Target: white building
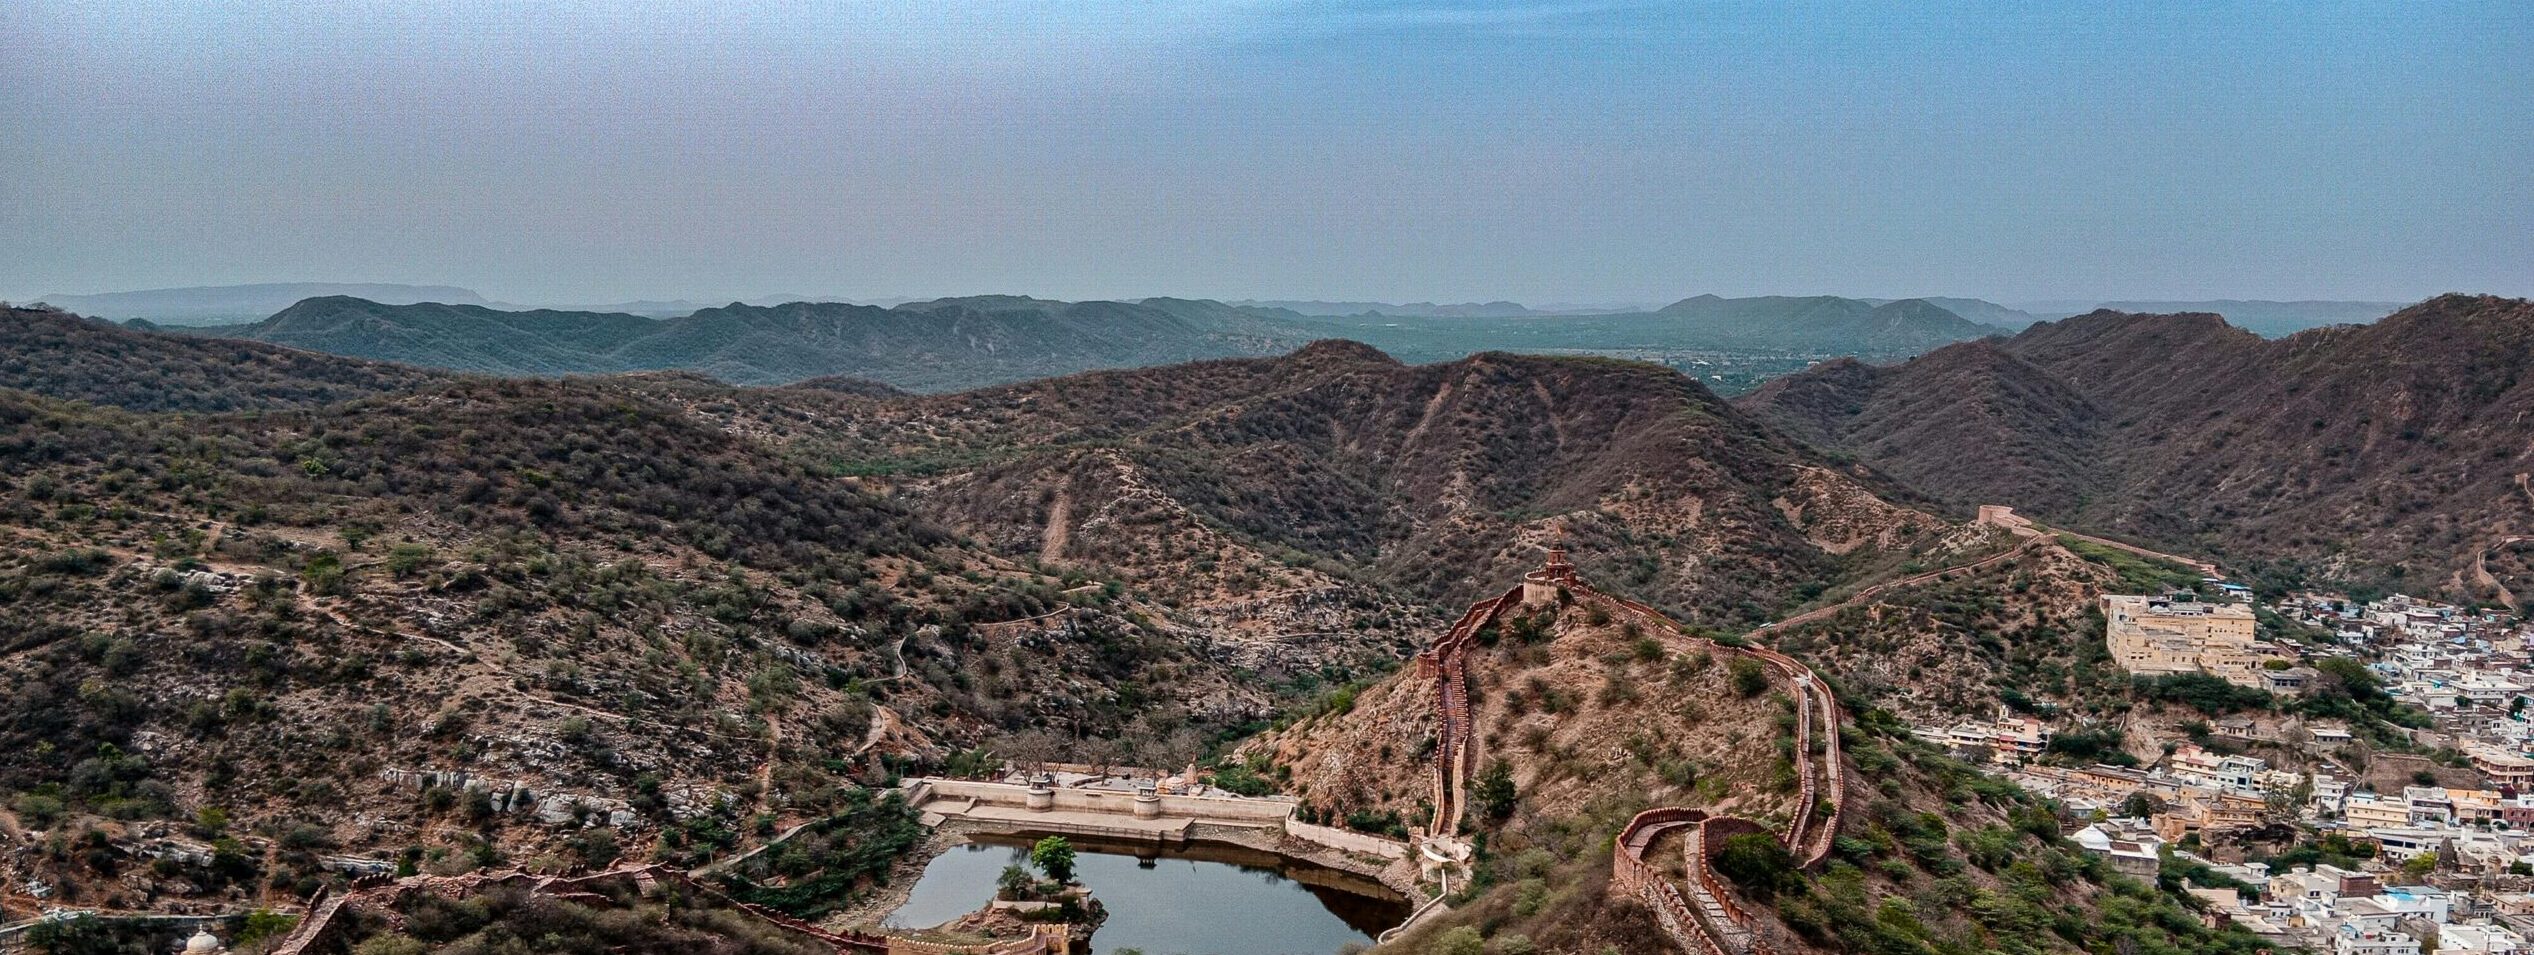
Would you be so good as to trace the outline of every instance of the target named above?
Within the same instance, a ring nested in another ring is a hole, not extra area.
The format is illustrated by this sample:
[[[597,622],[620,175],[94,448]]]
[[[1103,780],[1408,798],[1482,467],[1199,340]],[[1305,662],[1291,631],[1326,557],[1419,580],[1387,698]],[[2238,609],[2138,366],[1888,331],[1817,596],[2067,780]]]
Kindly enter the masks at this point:
[[[2406,933],[2390,930],[2361,928],[2353,923],[2344,923],[2333,939],[2334,955],[2420,955],[2421,949],[2417,939]]]
[[[2440,955],[2515,955],[2524,949],[2526,943],[2522,936],[2506,928],[2494,925],[2448,925],[2439,927],[2437,949]]]

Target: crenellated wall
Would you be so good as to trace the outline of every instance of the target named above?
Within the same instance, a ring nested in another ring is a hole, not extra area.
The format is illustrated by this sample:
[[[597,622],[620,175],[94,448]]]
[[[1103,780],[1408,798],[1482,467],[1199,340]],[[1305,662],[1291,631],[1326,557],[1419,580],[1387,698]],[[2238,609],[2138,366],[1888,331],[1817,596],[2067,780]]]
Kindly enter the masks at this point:
[[[1282,826],[1299,804],[1283,797],[1222,797],[1169,794],[1158,796],[1161,815],[1224,825]],[[1006,783],[930,778],[918,781],[925,799],[975,800],[978,804],[1027,808],[1029,787]],[[1130,791],[1055,787],[1048,791],[1052,810],[1133,816],[1137,794]]]
[[[1682,948],[1711,955],[1772,955],[1760,923],[1741,905],[1731,885],[1716,874],[1711,861],[1726,839],[1748,833],[1769,833],[1810,869],[1828,856],[1844,817],[1846,776],[1839,732],[1844,717],[1830,688],[1802,663],[1768,648],[1715,643],[1716,650],[1759,661],[1775,681],[1787,687],[1797,710],[1794,750],[1798,782],[1794,810],[1779,828],[1686,807],[1662,807],[1641,812],[1619,832],[1613,855],[1612,890],[1644,900],[1665,932]],[[1559,599],[1561,588],[1577,600],[1602,600],[1644,617],[1664,634],[1681,634],[1681,626],[1647,604],[1598,592],[1579,579],[1560,551],[1552,551],[1549,566],[1526,576],[1522,586],[1475,606],[1440,640],[1418,657],[1417,676],[1436,680],[1438,736],[1435,835],[1448,834],[1457,827],[1466,775],[1474,771],[1467,708],[1467,649],[1475,632],[1516,606]],[[1682,839],[1685,879],[1677,885],[1645,853],[1665,836],[1674,834]]]

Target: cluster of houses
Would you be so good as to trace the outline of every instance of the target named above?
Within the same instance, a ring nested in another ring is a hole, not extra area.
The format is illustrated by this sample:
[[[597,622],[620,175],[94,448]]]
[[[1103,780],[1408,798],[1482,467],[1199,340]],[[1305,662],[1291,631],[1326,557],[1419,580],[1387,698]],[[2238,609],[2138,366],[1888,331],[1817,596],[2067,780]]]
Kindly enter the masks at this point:
[[[2222,718],[2146,767],[2045,765],[2055,729],[2048,720],[2001,711],[1996,718],[1917,728],[1917,736],[1969,758],[1986,761],[2030,790],[2057,798],[2081,827],[2071,838],[2120,872],[2151,879],[2175,865],[2206,865],[2224,887],[2193,887],[2210,921],[2243,926],[2285,947],[2349,955],[2528,952],[2534,929],[2534,723],[2534,632],[2509,614],[2476,611],[2402,596],[2362,604],[2337,595],[2299,593],[2270,608],[2305,629],[2295,641],[2262,639],[2250,595],[2230,585],[2205,587],[2215,600],[2188,595],[2105,597],[2106,643],[2115,662],[2135,675],[2202,673],[2285,696],[2308,692],[2324,676],[2312,663],[2334,656],[2356,660],[2397,700],[2427,713],[2429,726],[2372,727],[2375,745],[2358,744],[2345,724],[2268,714]],[[2258,861],[2294,844],[2328,838],[2349,867],[2313,863],[2278,871]]]

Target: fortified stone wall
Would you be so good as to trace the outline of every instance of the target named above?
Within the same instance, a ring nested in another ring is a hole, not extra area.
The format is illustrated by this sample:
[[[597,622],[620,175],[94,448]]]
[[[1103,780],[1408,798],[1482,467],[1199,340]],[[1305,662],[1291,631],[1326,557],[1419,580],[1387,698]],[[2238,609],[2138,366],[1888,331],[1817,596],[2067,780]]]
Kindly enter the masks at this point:
[[[1347,830],[1307,823],[1289,817],[1285,823],[1285,832],[1295,838],[1340,851],[1391,859],[1406,859],[1411,851],[1407,844],[1399,841]]]
[[[1263,826],[1281,826],[1292,814],[1298,804],[1289,799],[1270,797],[1246,797],[1236,798],[1180,795],[1161,795],[1159,808],[1164,815],[1216,822],[1247,822]],[[1027,808],[1028,788],[1012,784],[955,780],[929,779],[922,782],[929,799],[976,800],[979,804]],[[1073,811],[1134,815],[1135,793],[1124,791],[1057,788],[1050,791],[1053,809]]]

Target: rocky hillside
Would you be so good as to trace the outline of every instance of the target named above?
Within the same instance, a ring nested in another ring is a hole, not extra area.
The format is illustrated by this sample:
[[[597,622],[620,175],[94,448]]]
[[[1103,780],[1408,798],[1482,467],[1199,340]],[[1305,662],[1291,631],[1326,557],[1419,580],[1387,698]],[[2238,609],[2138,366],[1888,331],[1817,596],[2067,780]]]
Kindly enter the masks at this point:
[[[44,308],[0,308],[0,383],[35,394],[144,411],[226,411],[320,404],[419,387],[450,379],[447,375],[392,364],[344,359],[254,342],[211,342],[137,331]]]
[[[973,548],[925,517],[618,382],[464,382],[333,405],[235,415],[145,414],[0,391],[0,680],[19,689],[0,698],[0,833],[52,832],[54,850],[9,857],[11,885],[38,880],[61,900],[113,907],[204,903],[313,889],[332,853],[393,861],[410,846],[431,858],[600,860],[624,851],[695,859],[737,843],[743,818],[777,820],[829,812],[882,758],[937,762],[973,745],[1169,764],[1196,757],[1210,735],[1268,712],[1270,696],[1184,636],[1167,614],[1084,578],[1042,574]],[[232,854],[148,868],[164,837],[203,846],[235,836]],[[170,833],[163,821],[217,818]],[[600,820],[605,844],[579,826]]]
[[[1602,597],[1577,596],[1562,604],[1529,609],[1479,633],[1468,663],[1481,764],[1501,761],[1534,818],[1566,818],[1587,812],[1612,792],[1634,793],[1651,805],[1696,804],[1762,819],[1783,819],[1792,811],[1793,763],[1774,741],[1793,730],[1792,704],[1783,695],[1769,696],[1766,681],[1741,673],[1728,650],[1673,630]],[[1246,747],[1313,810],[1330,818],[1396,817],[1415,827],[1430,809],[1436,696],[1432,678],[1402,671]]]
[[[2012,338],[1951,346],[1902,364],[1878,368],[1838,362],[1772,383],[1740,401],[1741,408],[1834,453],[1847,454],[1957,508],[2009,502],[2043,517],[2246,564],[2285,558],[2273,571],[2424,589],[2447,587],[2468,598],[2497,599],[2497,589],[2471,583],[2474,555],[2534,521],[2534,497],[2524,485],[2533,468],[2534,302],[2451,294],[2413,306],[2374,324],[2317,329],[2267,341],[2208,314],[2144,315],[2103,312],[2038,325]],[[2513,592],[2534,581],[2500,581]]]
[[[2054,706],[2127,688],[2125,679],[2107,666],[2096,602],[2104,592],[2120,592],[2124,583],[2110,553],[2089,557],[2047,537],[2012,543],[2002,559],[1908,587],[1891,588],[1816,619],[1771,631],[1776,646],[1813,664],[1849,692],[1921,724],[1994,715],[2002,699]],[[1976,545],[1963,551],[1966,557],[1992,552]]]
[[[112,853],[47,852],[11,874],[111,904],[204,904],[315,885],[330,854],[392,860],[409,847],[451,867],[474,857],[594,858],[624,849],[695,859],[743,841],[740,820],[817,816],[888,765],[947,763],[982,745],[1003,756],[1182,764],[1230,729],[1403,658],[1439,624],[1437,609],[1520,561],[1558,524],[1598,549],[1591,565],[1708,621],[1752,620],[1905,559],[1941,525],[1781,441],[1683,377],[1647,365],[1493,355],[1415,369],[1357,345],[1321,344],[1287,357],[1099,374],[936,398],[846,380],[753,391],[678,372],[554,381],[449,376],[238,341],[155,334],[35,311],[18,315],[0,421],[0,678],[28,689],[0,705],[0,834],[95,830]],[[204,846],[234,836],[238,862],[126,880],[162,840]],[[604,819],[615,849],[588,843],[574,825]],[[167,828],[209,810],[223,822]]]
[[[797,912],[838,904],[918,835],[903,806],[868,788],[904,767],[971,767],[1003,756],[1180,765],[1280,713],[1295,717],[1224,770],[1291,787],[1320,821],[1381,831],[1418,821],[1432,686],[1387,671],[1441,631],[1441,613],[1506,585],[1562,533],[1599,586],[1665,607],[1687,630],[1594,597],[1507,619],[1477,638],[1473,819],[1490,847],[1458,913],[1428,931],[1531,935],[1555,951],[1642,950],[1656,917],[1608,892],[1611,833],[1656,801],[1790,821],[1807,810],[1787,766],[1839,750],[1792,746],[1788,692],[1703,635],[1742,630],[1885,579],[1995,551],[1990,532],[1933,519],[1885,479],[1810,452],[1675,372],[1630,362],[1491,354],[1415,368],[1356,344],[921,397],[852,381],[744,390],[681,372],[553,381],[449,377],[233,342],[147,334],[44,315],[56,343],[91,335],[133,375],[120,393],[238,394],[239,411],[191,398],[105,404],[34,360],[11,366],[0,408],[0,679],[25,690],[0,700],[0,880],[79,905],[170,910],[293,898],[375,866],[445,874],[516,862],[551,871],[636,856],[690,866],[816,819],[816,837],[750,864],[786,877],[753,897]],[[1870,715],[1845,751],[1868,783],[1831,867],[1801,874],[1749,868],[1746,900],[1795,951],[2098,950],[2123,938],[2218,951],[2156,891],[2109,880],[2045,831],[2027,798],[1907,747],[1888,718]],[[1801,629],[1784,642],[1903,707],[1951,705],[1869,680],[1872,666],[1926,666],[1965,684],[2026,676],[2019,656],[1956,667],[1940,625],[1869,660]],[[2036,596],[2032,619],[2066,611]]]
[[[1479,633],[1467,659],[1479,763],[1464,829],[1484,850],[1448,913],[1425,922],[1393,944],[1403,951],[1454,950],[1452,946],[1571,952],[1675,952],[1660,915],[1613,878],[1614,837],[1641,811],[1657,807],[1739,817],[1764,826],[1794,811],[1795,689],[1755,659],[1717,642],[1677,632],[1617,600],[1570,588],[1553,601],[1509,614]],[[2114,874],[2062,837],[2056,815],[2030,795],[1936,753],[1879,708],[1837,728],[1842,745],[1812,755],[1847,763],[1837,830],[1821,865],[1802,866],[1766,830],[1727,838],[1705,863],[1741,916],[1705,915],[1707,925],[1736,924],[1777,952],[2252,952],[2261,948],[2248,933],[2206,930],[2179,893]],[[1306,802],[1305,814],[1360,828],[1413,827],[1432,807],[1433,748],[1442,724],[1430,675],[1402,672],[1245,745],[1246,769],[1282,783]],[[1685,886],[1684,842],[1668,836],[1642,854],[1662,879]],[[2029,562],[2022,573],[2055,573]]]
[[[752,428],[793,435],[795,451],[836,470],[888,482],[902,501],[1009,555],[1107,568],[1191,609],[1273,593],[1389,591],[1431,607],[1456,605],[1533,561],[1537,546],[1562,525],[1594,571],[1700,623],[1754,625],[1839,581],[1902,561],[1939,523],[1877,496],[1882,484],[1803,453],[1687,378],[1654,365],[1488,354],[1440,365],[1406,366],[1364,346],[1325,341],[1284,357],[1088,375],[938,398],[866,401],[802,391],[760,392],[737,407]]]

